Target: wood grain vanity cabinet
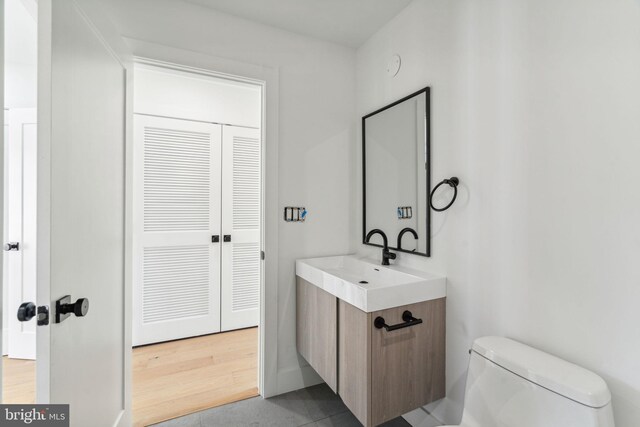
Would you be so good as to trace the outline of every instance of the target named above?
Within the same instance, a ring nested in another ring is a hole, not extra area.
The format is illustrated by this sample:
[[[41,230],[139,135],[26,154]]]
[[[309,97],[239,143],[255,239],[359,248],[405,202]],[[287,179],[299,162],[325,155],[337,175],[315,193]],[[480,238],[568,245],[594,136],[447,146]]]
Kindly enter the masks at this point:
[[[375,426],[429,403],[444,397],[445,393],[445,298],[368,313],[362,311],[343,301],[339,301],[338,320],[339,375],[338,388],[341,398],[358,419],[366,426]],[[374,321],[378,316],[383,317],[388,325],[403,323],[402,315],[407,309],[415,318],[422,319],[423,323],[392,331],[375,328]]]
[[[337,362],[337,298],[321,289],[297,277],[296,301],[297,327],[296,332],[297,350],[325,381],[334,392],[338,392],[337,383],[338,379]]]
[[[298,350],[334,391],[338,393],[351,412],[367,427],[378,425],[445,396],[445,298],[438,299],[367,313],[333,296],[297,276]],[[407,310],[422,323],[391,331],[376,328],[373,321],[378,317],[382,317],[388,325],[403,324],[402,314]],[[335,336],[336,345],[332,344]]]

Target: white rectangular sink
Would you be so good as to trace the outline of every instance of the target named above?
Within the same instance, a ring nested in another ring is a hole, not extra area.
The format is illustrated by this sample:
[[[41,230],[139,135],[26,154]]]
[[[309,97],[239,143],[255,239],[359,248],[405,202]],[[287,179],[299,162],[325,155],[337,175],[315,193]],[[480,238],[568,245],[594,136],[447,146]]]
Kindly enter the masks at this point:
[[[296,275],[342,300],[366,312],[371,312],[446,297],[446,278],[442,276],[397,266],[383,266],[376,261],[351,255],[318,258],[296,260]]]

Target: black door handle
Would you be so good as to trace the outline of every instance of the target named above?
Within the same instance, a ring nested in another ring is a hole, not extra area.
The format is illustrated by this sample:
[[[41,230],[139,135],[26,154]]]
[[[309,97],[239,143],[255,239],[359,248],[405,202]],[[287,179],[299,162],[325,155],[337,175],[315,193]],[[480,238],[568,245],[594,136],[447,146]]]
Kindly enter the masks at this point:
[[[17,313],[17,317],[20,322],[25,322],[30,320],[37,315],[37,325],[40,326],[49,325],[49,310],[47,306],[41,306],[37,307],[33,302],[27,302],[20,305]]]
[[[218,243],[220,240],[220,236],[218,235],[212,235],[212,243]]]
[[[56,308],[55,323],[59,323],[65,320],[72,313],[78,317],[84,317],[88,313],[89,307],[89,300],[86,298],[79,298],[75,303],[71,303],[71,297],[68,295],[56,301]]]
[[[20,322],[30,321],[36,314],[37,306],[32,302],[27,302],[20,305],[17,313],[17,317]]]
[[[231,235],[224,235],[223,237],[223,241],[226,242],[231,242]]]
[[[9,243],[5,243],[3,248],[5,252],[6,251],[19,251],[20,244],[18,243],[20,242],[7,242]]]
[[[411,312],[407,310],[408,311],[404,311],[402,315],[403,323],[392,325],[387,325],[384,318],[380,316],[376,317],[374,321],[374,326],[378,329],[384,328],[388,331],[392,331],[400,329],[409,327],[423,323],[423,320],[413,317]]]

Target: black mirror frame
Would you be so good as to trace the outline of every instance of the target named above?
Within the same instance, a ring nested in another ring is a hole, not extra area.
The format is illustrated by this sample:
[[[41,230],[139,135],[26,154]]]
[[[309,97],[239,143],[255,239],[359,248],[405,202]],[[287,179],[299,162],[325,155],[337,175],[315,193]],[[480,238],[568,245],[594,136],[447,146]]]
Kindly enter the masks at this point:
[[[362,186],[363,192],[362,197],[363,203],[362,244],[383,248],[380,244],[366,242],[365,237],[367,233],[366,216],[366,128],[365,123],[366,119],[384,111],[412,98],[420,95],[424,92],[426,105],[426,133],[425,137],[426,165],[426,206],[426,252],[421,252],[413,251],[391,247],[389,249],[399,252],[408,253],[427,257],[431,257],[431,213],[430,202],[431,176],[431,138],[430,87],[426,87],[396,101],[362,117]],[[391,242],[394,236],[388,236]]]

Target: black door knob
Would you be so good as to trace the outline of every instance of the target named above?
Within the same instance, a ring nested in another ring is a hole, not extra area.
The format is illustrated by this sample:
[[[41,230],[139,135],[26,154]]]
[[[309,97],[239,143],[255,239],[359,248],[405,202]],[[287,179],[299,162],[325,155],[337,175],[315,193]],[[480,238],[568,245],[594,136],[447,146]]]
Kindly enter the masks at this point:
[[[74,303],[61,304],[60,309],[60,313],[63,314],[73,313],[78,317],[83,317],[87,314],[89,307],[89,300],[86,298],[80,298]]]
[[[20,305],[17,313],[17,317],[19,321],[23,322],[31,320],[36,314],[37,309],[36,305],[32,302],[27,302]]]
[[[80,298],[74,303],[71,302],[71,297],[68,295],[63,297],[56,301],[55,323],[59,323],[66,319],[72,313],[79,317],[84,317],[88,313],[89,307],[89,300],[86,298]]]
[[[3,245],[4,251],[19,251],[19,246],[20,248],[19,242],[8,242]]]

